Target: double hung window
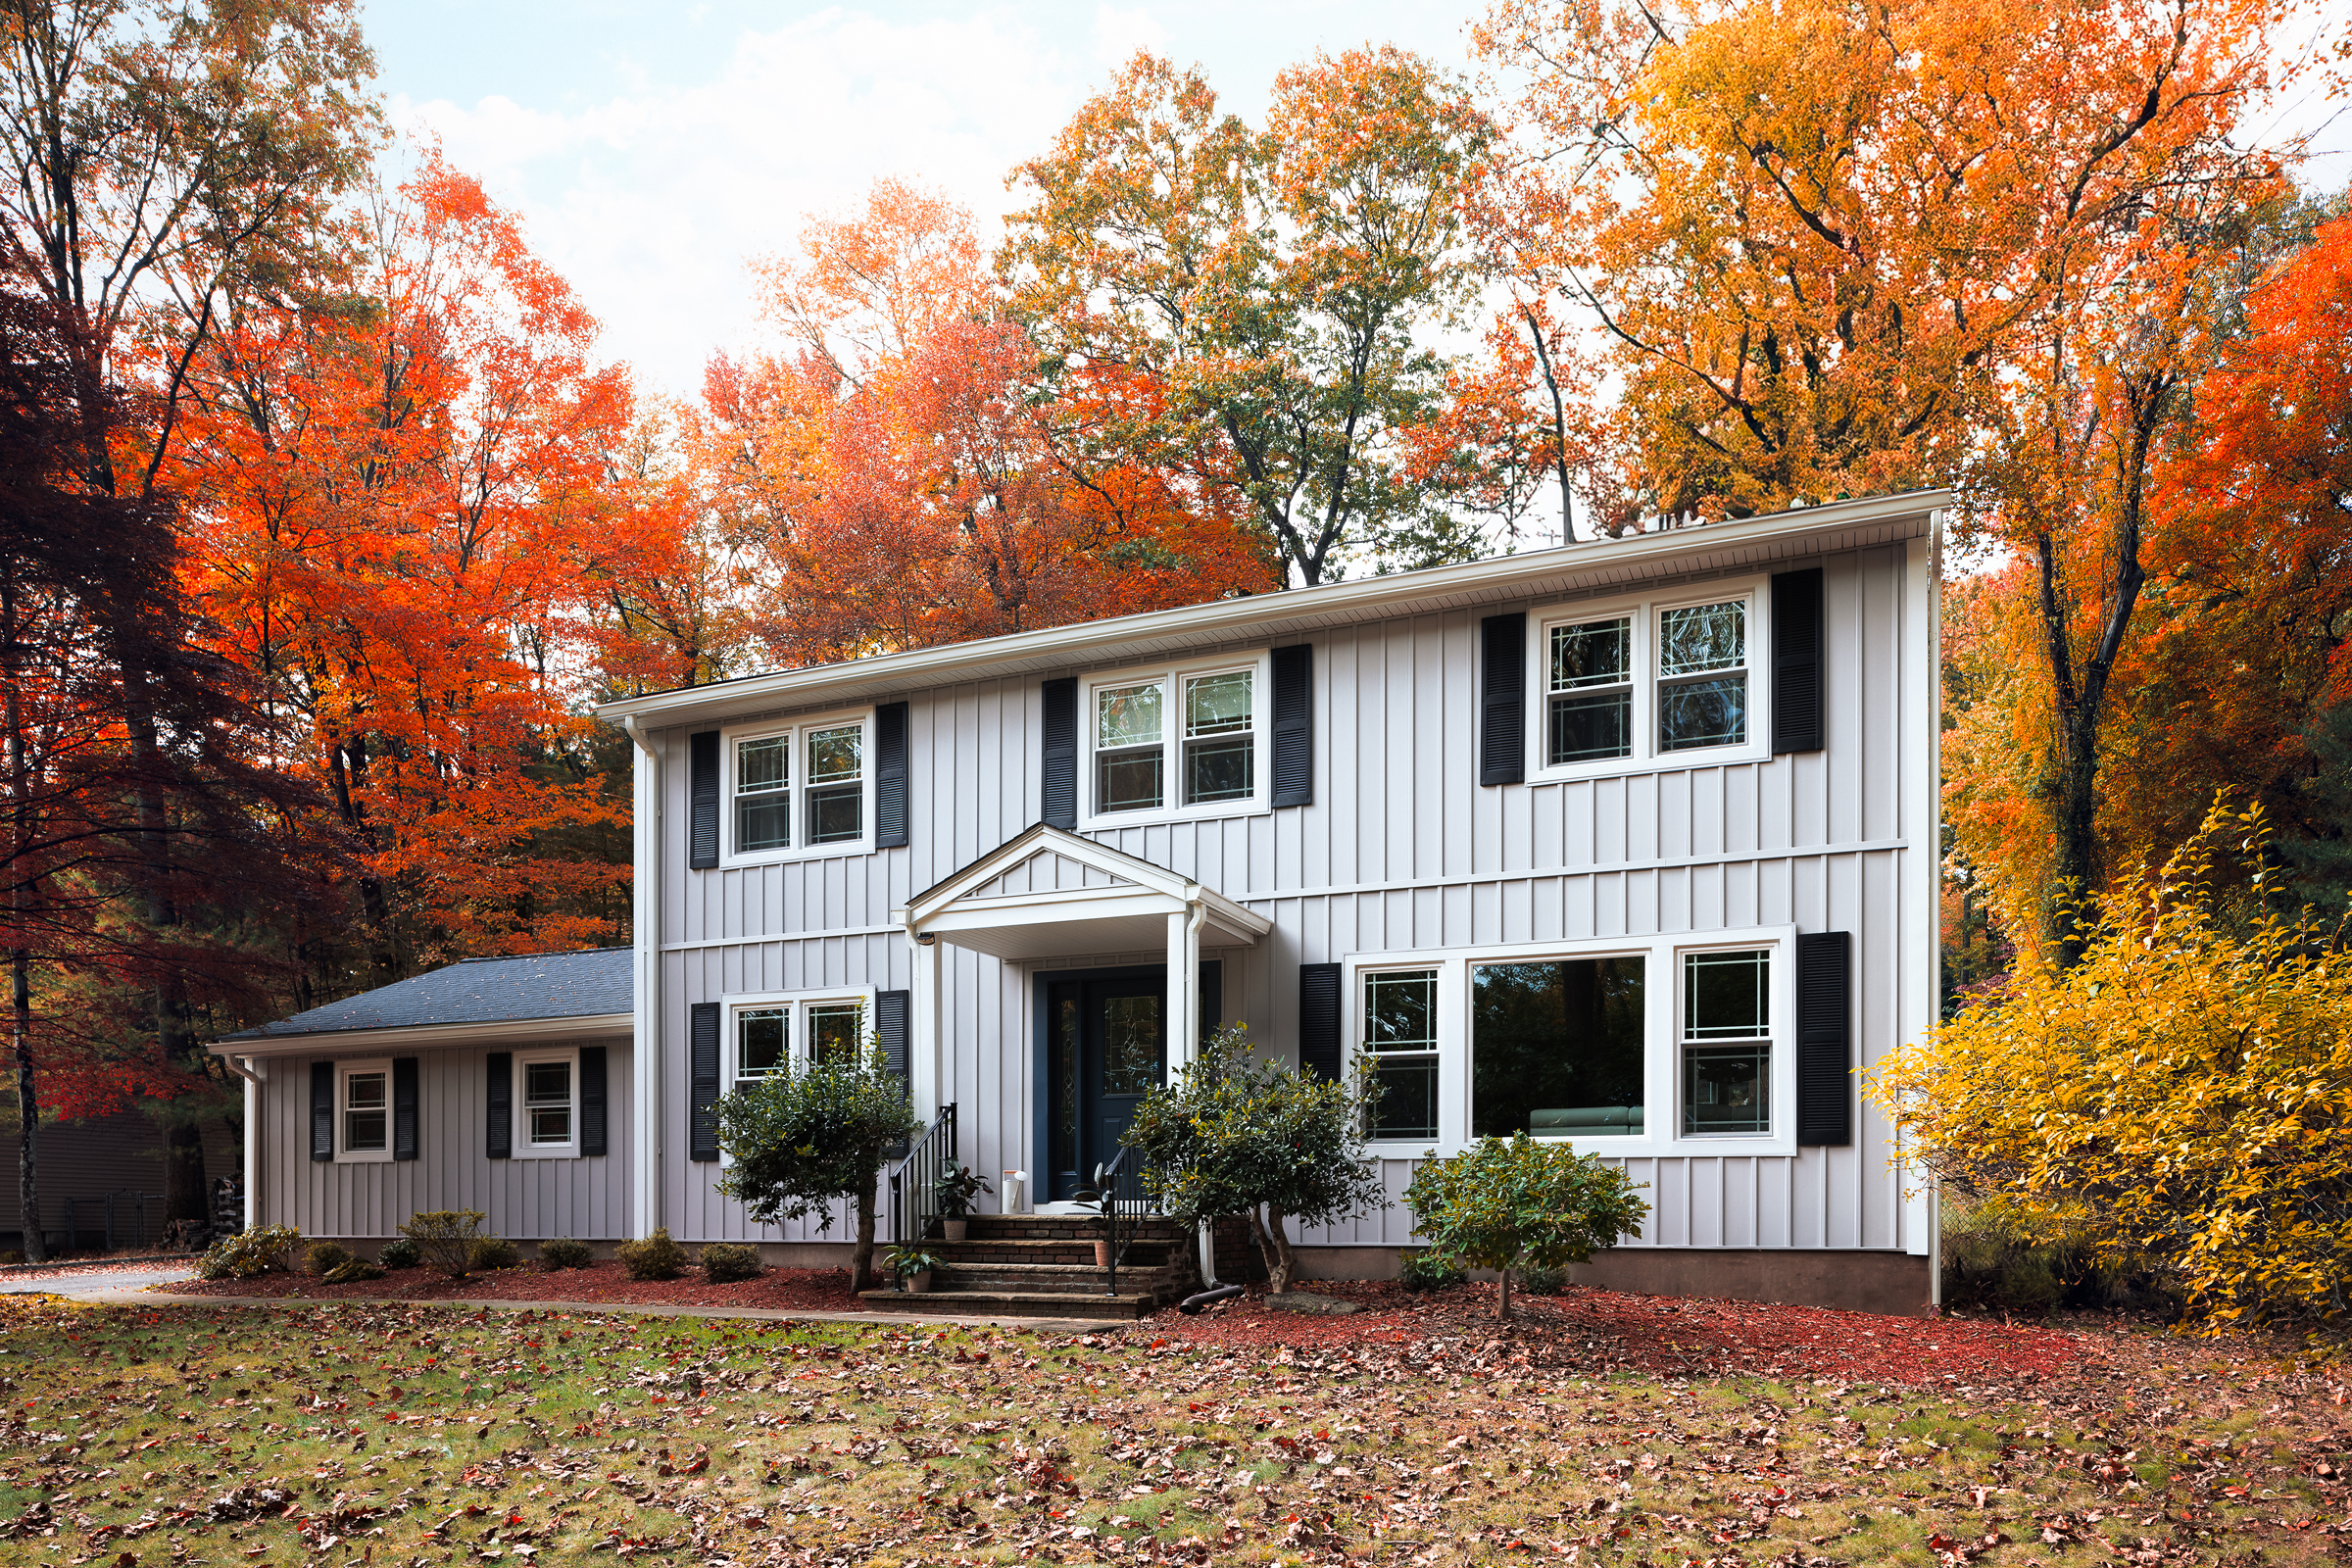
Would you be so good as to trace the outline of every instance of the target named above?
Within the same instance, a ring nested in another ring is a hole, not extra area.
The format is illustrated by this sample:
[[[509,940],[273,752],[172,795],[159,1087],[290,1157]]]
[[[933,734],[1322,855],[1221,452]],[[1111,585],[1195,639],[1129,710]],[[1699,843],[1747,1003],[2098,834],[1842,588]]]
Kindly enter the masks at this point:
[[[734,1054],[732,1078],[737,1084],[779,1074],[793,1061],[855,1059],[873,1031],[866,1025],[871,1011],[869,996],[836,994],[739,999],[734,1006]]]
[[[868,840],[870,773],[868,720],[861,716],[733,734],[730,738],[731,853],[738,857],[769,858],[788,854],[836,852],[860,846]]]
[[[1256,660],[1238,667],[1158,671],[1106,678],[1091,684],[1083,722],[1091,755],[1089,814],[1096,819],[1116,819],[1142,813],[1211,812],[1249,808],[1260,800],[1259,749],[1264,742],[1263,670]]]
[[[1362,1049],[1373,1057],[1380,1096],[1371,1112],[1366,1136],[1376,1139],[1434,1140],[1438,1135],[1438,970],[1428,969],[1368,973],[1362,978],[1365,1004]]]
[[[1623,766],[1660,766],[1702,753],[1742,758],[1755,755],[1759,721],[1752,683],[1760,583],[1718,590],[1702,599],[1623,601],[1532,618],[1533,653],[1541,672],[1538,767],[1577,776]]]
[[[1771,1065],[1770,953],[1760,951],[1686,953],[1683,982],[1683,1131],[1686,1136],[1767,1133],[1771,1128]]]
[[[384,1157],[390,1152],[390,1066],[388,1062],[347,1063],[341,1072],[342,1092],[340,1150],[345,1155]]]
[[[520,1135],[514,1152],[517,1157],[571,1157],[579,1152],[578,1056],[575,1049],[561,1048],[517,1053],[514,1060],[519,1090]]]

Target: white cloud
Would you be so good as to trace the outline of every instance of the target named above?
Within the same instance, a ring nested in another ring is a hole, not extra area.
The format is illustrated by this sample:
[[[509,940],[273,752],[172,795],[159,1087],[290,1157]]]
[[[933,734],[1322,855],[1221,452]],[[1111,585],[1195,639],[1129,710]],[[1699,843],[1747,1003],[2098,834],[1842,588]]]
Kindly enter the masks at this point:
[[[406,132],[437,137],[452,165],[481,177],[496,199],[518,212],[535,250],[567,278],[604,324],[604,353],[636,366],[646,386],[690,394],[710,354],[754,335],[749,261],[789,247],[803,214],[851,208],[877,175],[896,174],[941,188],[990,222],[1008,205],[1003,179],[1014,163],[1039,151],[1111,65],[1160,33],[1147,14],[1102,6],[1072,53],[1006,12],[904,22],[835,8],[771,30],[740,32],[710,78],[673,86],[638,76],[621,95],[572,109],[528,108],[495,95],[471,104],[394,98],[394,120]]]

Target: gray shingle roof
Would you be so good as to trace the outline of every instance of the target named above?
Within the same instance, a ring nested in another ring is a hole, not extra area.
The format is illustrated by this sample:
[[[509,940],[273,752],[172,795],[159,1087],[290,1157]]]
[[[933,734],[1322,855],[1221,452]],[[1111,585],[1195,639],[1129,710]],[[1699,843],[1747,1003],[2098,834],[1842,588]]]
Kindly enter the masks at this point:
[[[633,1005],[633,949],[614,948],[508,957],[469,959],[223,1038],[230,1042],[364,1030],[532,1020],[631,1012]]]

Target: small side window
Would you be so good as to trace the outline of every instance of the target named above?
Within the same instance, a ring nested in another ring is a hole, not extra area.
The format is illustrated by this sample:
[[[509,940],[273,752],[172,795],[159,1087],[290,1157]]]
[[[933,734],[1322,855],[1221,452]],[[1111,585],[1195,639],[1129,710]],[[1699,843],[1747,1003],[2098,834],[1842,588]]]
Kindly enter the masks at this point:
[[[862,723],[814,729],[808,734],[808,843],[814,845],[854,842],[863,837],[864,771]]]
[[[1550,627],[1546,724],[1547,761],[1551,765],[1632,756],[1634,735],[1631,617],[1607,619]]]
[[[789,736],[768,736],[739,742],[736,751],[736,849],[746,853],[789,847],[791,843],[790,766],[791,751]]]
[[[347,1153],[384,1152],[389,1147],[389,1073],[384,1069],[347,1072],[344,1079],[343,1145]]]
[[[1658,746],[1661,753],[1745,744],[1747,736],[1747,644],[1746,606],[1743,600],[1667,610],[1659,614]]]
[[[1767,1135],[1771,1130],[1770,954],[1765,951],[1685,954],[1683,1011],[1683,1135]]]

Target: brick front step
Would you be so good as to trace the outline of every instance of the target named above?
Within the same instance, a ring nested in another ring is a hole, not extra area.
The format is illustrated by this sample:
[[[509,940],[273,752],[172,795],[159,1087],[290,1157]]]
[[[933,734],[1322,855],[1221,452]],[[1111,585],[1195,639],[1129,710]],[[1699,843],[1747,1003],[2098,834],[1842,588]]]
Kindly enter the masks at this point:
[[[1023,1215],[971,1215],[967,1221],[966,1242],[1031,1240],[1090,1243],[1103,1236],[1103,1228],[1099,1220],[1078,1216]],[[1144,1219],[1134,1230],[1138,1240],[1175,1242],[1185,1233],[1174,1222],[1154,1216]]]
[[[936,1291],[919,1294],[882,1290],[861,1293],[861,1299],[870,1310],[917,1315],[1014,1316],[1133,1320],[1147,1315],[1157,1305],[1154,1296],[1122,1294],[1115,1296],[1014,1291]]]
[[[960,1243],[932,1240],[925,1247],[950,1264],[957,1267],[987,1263],[1095,1267],[1095,1253],[1093,1241],[1023,1239],[971,1239]],[[1128,1250],[1122,1267],[1156,1268],[1168,1261],[1172,1244],[1141,1237]]]
[[[965,1264],[957,1260],[933,1272],[933,1291],[961,1293],[977,1290],[1104,1295],[1110,1271],[1089,1265],[1082,1267],[1054,1264],[990,1263]],[[1165,1293],[1164,1269],[1157,1266],[1140,1266],[1130,1263],[1119,1268],[1120,1283],[1132,1290],[1142,1290],[1157,1296]]]

